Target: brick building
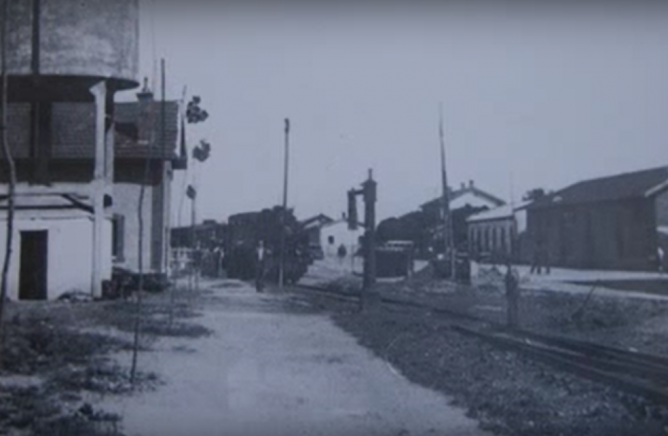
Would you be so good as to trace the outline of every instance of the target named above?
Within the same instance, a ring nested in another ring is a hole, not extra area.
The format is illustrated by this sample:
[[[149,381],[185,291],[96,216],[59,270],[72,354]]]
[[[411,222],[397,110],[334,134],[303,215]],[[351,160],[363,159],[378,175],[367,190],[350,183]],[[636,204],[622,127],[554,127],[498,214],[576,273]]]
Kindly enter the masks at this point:
[[[585,181],[572,185],[532,203],[527,210],[527,229],[533,248],[544,245],[548,262],[553,266],[577,268],[639,270],[657,269],[657,248],[660,244],[668,252],[663,232],[668,226],[668,166]]]

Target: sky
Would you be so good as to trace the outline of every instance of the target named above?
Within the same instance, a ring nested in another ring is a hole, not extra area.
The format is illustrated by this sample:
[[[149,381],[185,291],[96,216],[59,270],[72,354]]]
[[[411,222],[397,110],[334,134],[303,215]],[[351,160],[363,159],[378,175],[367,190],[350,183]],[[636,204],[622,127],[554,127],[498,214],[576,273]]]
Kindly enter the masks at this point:
[[[189,219],[188,204],[179,214],[184,176],[198,184],[197,217],[221,221],[232,214],[281,204],[285,117],[291,120],[288,204],[301,219],[323,212],[337,218],[346,208],[346,191],[361,184],[371,167],[378,182],[378,219],[409,212],[440,193],[439,104],[443,106],[449,184],[454,187],[473,179],[478,187],[506,200],[517,200],[531,188],[559,189],[579,180],[668,164],[668,10],[655,3],[632,7],[560,6],[527,6],[519,3],[426,5],[377,7],[370,4],[328,6],[251,6],[142,0],[141,37],[141,75],[156,78],[156,61],[166,58],[168,98],[199,95],[211,117],[206,123],[188,126],[188,140],[192,145],[204,138],[212,144],[212,158],[175,179],[174,217],[177,224]]]

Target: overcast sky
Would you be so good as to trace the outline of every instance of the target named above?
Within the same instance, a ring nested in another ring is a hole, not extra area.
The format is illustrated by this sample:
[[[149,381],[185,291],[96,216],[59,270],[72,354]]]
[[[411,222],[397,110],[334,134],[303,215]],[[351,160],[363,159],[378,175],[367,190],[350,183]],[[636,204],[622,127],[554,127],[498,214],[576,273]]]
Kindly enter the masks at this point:
[[[289,117],[292,123],[289,203],[301,218],[322,212],[338,217],[346,208],[346,191],[365,179],[368,168],[373,168],[379,184],[379,218],[409,212],[439,192],[438,105],[443,102],[450,185],[455,186],[471,179],[481,188],[505,199],[510,198],[511,174],[516,199],[533,187],[556,189],[581,179],[668,164],[668,13],[657,6],[631,9],[557,8],[546,9],[471,7],[407,7],[384,10],[361,7],[261,8],[222,6],[171,6],[158,2],[141,20],[143,75],[154,76],[153,59],[167,58],[169,98],[179,98],[185,85],[190,95],[199,94],[212,117],[205,124],[188,129],[191,143],[205,137],[213,146],[213,156],[199,168],[199,217],[220,220],[233,213],[254,210],[282,202],[283,118]]]

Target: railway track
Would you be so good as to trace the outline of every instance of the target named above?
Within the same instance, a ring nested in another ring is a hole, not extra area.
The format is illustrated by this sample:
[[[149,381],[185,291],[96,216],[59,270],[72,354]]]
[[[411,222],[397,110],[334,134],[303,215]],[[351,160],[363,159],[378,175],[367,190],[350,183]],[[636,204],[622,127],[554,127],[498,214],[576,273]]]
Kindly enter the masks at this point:
[[[476,338],[497,347],[520,353],[561,370],[565,370],[590,379],[601,382],[627,392],[641,396],[663,405],[668,405],[668,358],[616,348],[570,338],[546,335],[522,330],[509,331],[502,325],[492,323],[478,317],[434,305],[417,302],[406,299],[383,296],[379,299],[385,305],[420,308],[452,318],[451,328],[461,334]],[[315,286],[298,285],[297,287],[328,297],[354,303],[359,303],[360,293],[340,292]],[[466,323],[456,322],[462,320],[471,321]]]

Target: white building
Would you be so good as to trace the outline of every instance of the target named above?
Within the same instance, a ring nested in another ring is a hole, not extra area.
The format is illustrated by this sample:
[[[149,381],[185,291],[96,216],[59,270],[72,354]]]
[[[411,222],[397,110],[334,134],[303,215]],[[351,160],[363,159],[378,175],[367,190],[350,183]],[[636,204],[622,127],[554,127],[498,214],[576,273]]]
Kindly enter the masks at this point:
[[[527,223],[526,207],[529,203],[524,203],[514,207],[506,205],[476,214],[467,219],[469,248],[473,256],[485,257],[510,258],[517,260],[523,259],[526,255],[525,238]]]
[[[320,243],[326,258],[337,258],[338,249],[342,245],[345,247],[348,257],[352,256],[360,249],[360,237],[364,234],[364,230],[362,226],[358,226],[357,230],[349,230],[347,219],[343,218],[322,226],[320,232],[321,241]]]

